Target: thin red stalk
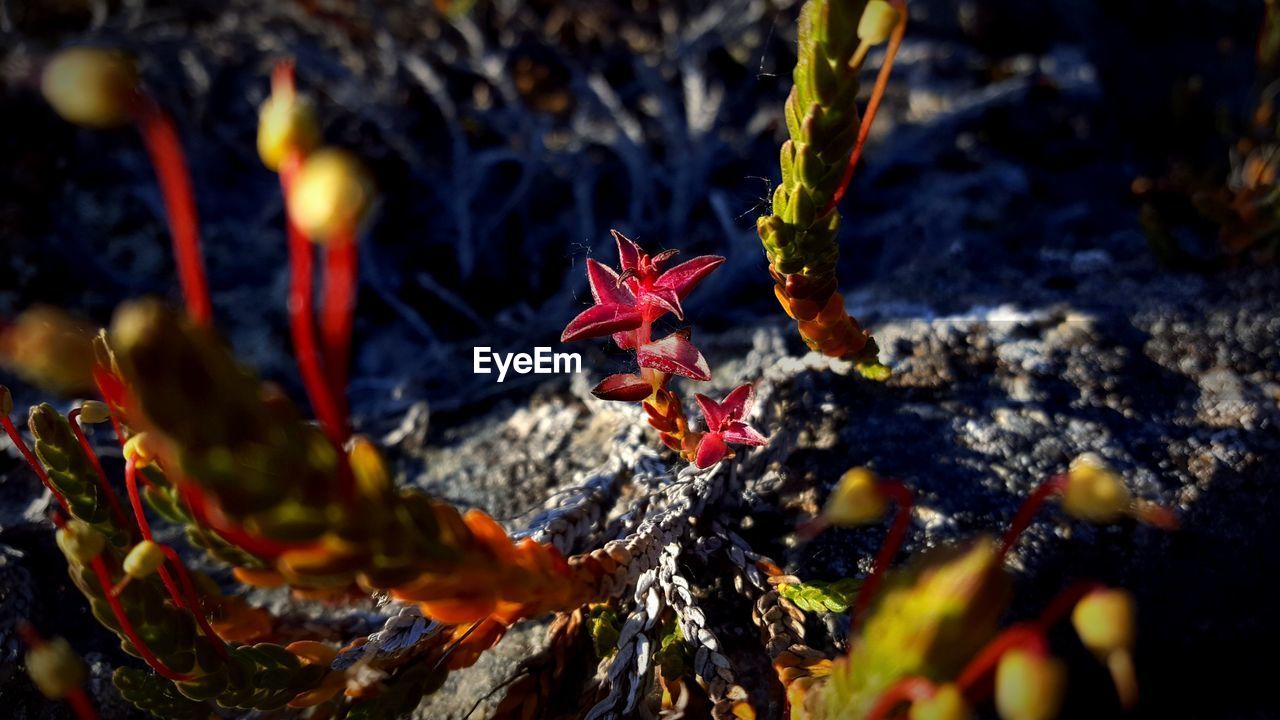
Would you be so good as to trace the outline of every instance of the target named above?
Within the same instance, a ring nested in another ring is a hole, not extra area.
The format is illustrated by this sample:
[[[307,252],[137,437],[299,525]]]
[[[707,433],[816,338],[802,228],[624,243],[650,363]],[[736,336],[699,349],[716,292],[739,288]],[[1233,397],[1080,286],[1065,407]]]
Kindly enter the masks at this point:
[[[187,600],[186,607],[194,616],[206,636],[214,647],[215,651],[224,659],[228,659],[229,655],[224,643],[211,626],[208,621],[190,575],[174,549],[168,546],[160,546],[168,560],[177,571]]]
[[[125,481],[128,494],[137,522],[137,526],[141,533],[144,540],[149,541],[154,540],[142,505],[140,495],[138,491],[136,461],[127,457],[125,469]],[[162,565],[158,571],[162,581],[170,597],[178,607],[186,607],[183,599],[172,577],[166,568]]]
[[[886,720],[891,717],[891,713],[902,703],[913,703],[932,698],[936,690],[935,684],[926,678],[916,676],[904,678],[893,685],[880,696],[867,715],[868,720]]]
[[[211,530],[229,542],[257,557],[265,559],[275,558],[290,550],[305,547],[307,543],[281,543],[252,535],[240,528],[225,522],[215,522],[213,516],[222,514],[209,506],[209,502],[199,491],[191,487],[189,483],[179,483],[178,487],[192,514],[198,524]]]
[[[73,689],[63,698],[70,706],[78,720],[98,720],[98,715],[87,694],[81,686]],[[45,640],[28,622],[20,621],[17,627],[17,632],[23,643],[34,650],[46,644]]]
[[[878,73],[876,81],[860,125],[855,145],[837,188],[830,201],[824,209],[823,215],[837,206],[847,190],[869,134],[872,123],[876,115],[886,87],[895,58],[904,37],[908,14],[905,0],[892,0],[892,3],[899,13],[899,20],[891,35],[884,59]]]
[[[350,357],[355,304],[358,287],[358,255],[354,228],[347,228],[336,235],[324,249],[323,284],[324,300],[320,322],[320,330],[330,382],[331,391],[342,415],[346,417],[346,400],[345,395]]]
[[[88,441],[79,422],[80,409],[76,408],[69,412],[67,417],[70,426],[83,450],[88,457],[95,471],[99,485],[106,498],[112,513],[120,526],[126,528],[132,526],[125,514],[117,496],[110,484],[98,458]]]
[[[872,572],[858,591],[852,617],[853,626],[855,630],[859,627],[865,610],[873,598],[880,584],[901,547],[910,523],[910,514],[914,499],[910,490],[900,482],[892,480],[883,480],[879,486],[880,490],[893,500],[897,507],[893,521],[875,560]]]
[[[1066,476],[1061,474],[1051,477],[1034,490],[1032,494],[1023,502],[1004,536],[1000,553],[1002,557],[1008,553],[1016,543],[1021,534],[1028,528],[1039,510],[1050,498],[1058,494],[1063,488],[1066,481]]]
[[[340,449],[349,434],[342,410],[325,371],[314,322],[313,273],[314,258],[312,245],[286,214],[286,225],[290,272],[290,280],[287,304],[291,333],[302,380],[312,406],[327,436]],[[279,174],[284,195],[286,199],[302,158],[294,151],[282,162]]]
[[[1067,616],[1078,602],[1090,593],[1104,587],[1100,582],[1089,580],[1084,580],[1072,584],[1058,594],[1043,611],[1037,622],[1042,631],[1046,631],[1052,626]]]
[[[0,423],[15,446],[44,485],[53,495],[60,505],[66,512],[70,513],[68,502],[63,494],[53,485],[44,469],[21,437],[17,430],[7,416],[0,416]]]
[[[956,684],[963,694],[974,702],[983,700],[990,689],[983,681],[989,679],[999,660],[1007,652],[1015,648],[1022,648],[1042,653],[1047,649],[1043,633],[1038,623],[1022,623],[1009,628],[992,639],[969,663],[962,671],[956,680]]]
[[[165,678],[175,682],[183,682],[193,680],[192,676],[174,671],[161,661],[142,640],[134,628],[118,598],[111,588],[113,584],[108,570],[100,554],[92,559],[91,567],[122,631],[142,656],[145,662]]]
[[[188,168],[177,131],[171,117],[153,99],[141,97],[136,112],[136,124],[146,146],[163,194],[179,277],[188,312],[197,323],[207,326],[212,320],[212,309],[201,252],[196,205]]]

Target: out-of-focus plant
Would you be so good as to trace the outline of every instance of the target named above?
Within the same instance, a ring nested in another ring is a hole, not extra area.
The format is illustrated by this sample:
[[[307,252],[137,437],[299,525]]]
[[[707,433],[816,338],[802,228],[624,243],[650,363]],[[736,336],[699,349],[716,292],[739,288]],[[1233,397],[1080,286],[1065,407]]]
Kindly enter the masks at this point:
[[[653,339],[654,323],[668,313],[684,321],[682,301],[698,283],[725,261],[719,256],[698,256],[666,270],[662,267],[678,253],[671,249],[651,257],[629,238],[614,230],[620,261],[620,272],[590,258],[585,262],[594,304],[569,322],[561,336],[563,342],[610,336],[619,348],[635,352],[639,373],[609,375],[592,390],[595,396],[610,401],[641,402],[651,426],[658,430],[662,442],[699,468],[707,468],[733,455],[729,445],[762,446],[767,440],[745,421],[751,409],[755,391],[750,384],[739,386],[720,403],[701,394],[695,395],[707,427],[706,431],[691,430],[681,399],[668,387],[672,377],[679,376],[698,381],[708,381],[712,375],[705,359],[691,340],[689,330],[678,330],[658,340]]]
[[[857,586],[849,578],[830,585],[806,583],[779,574],[772,578],[779,596],[808,612],[840,612],[852,607],[851,654],[832,662],[793,646],[774,653],[774,664],[787,690],[793,717],[947,720],[968,718],[981,703],[994,697],[996,710],[1003,720],[1036,720],[1056,717],[1066,689],[1063,665],[1051,656],[1047,636],[1050,627],[1069,616],[1081,642],[1108,667],[1123,705],[1131,708],[1138,699],[1133,663],[1135,602],[1127,592],[1084,581],[1066,588],[1037,619],[999,628],[1014,583],[1003,561],[1044,501],[1057,496],[1068,516],[1093,523],[1112,523],[1128,515],[1164,528],[1176,526],[1176,518],[1167,510],[1132,498],[1121,477],[1094,456],[1084,456],[1065,473],[1049,479],[1026,500],[1002,542],[986,537],[926,552],[897,571],[887,569],[900,547],[911,501],[909,491],[897,481],[880,478],[863,467],[847,472],[831,495],[822,524],[863,525],[878,521],[893,499],[899,510],[870,575]],[[855,596],[851,602],[833,589],[842,585]]]
[[[1264,17],[1256,48],[1256,74],[1253,113],[1242,122],[1233,122],[1235,137],[1224,138],[1231,145],[1224,164],[1202,167],[1194,163],[1174,163],[1166,175],[1157,179],[1141,178],[1134,182],[1134,191],[1143,202],[1141,219],[1151,247],[1162,261],[1176,268],[1195,269],[1230,267],[1246,263],[1272,263],[1280,256],[1280,117],[1277,113],[1277,85],[1280,81],[1280,7],[1275,0],[1266,0]],[[1217,250],[1206,256],[1184,246],[1178,231],[1197,224],[1217,229]]]
[[[852,360],[864,375],[877,380],[887,377],[889,369],[878,362],[876,342],[846,310],[836,274],[840,217],[838,206],[847,189],[879,105],[895,55],[903,36],[907,16],[905,0],[860,0],[853,2],[809,0],[801,10],[797,61],[793,87],[784,107],[789,138],[781,148],[781,181],[773,194],[771,214],[760,217],[756,226],[765,249],[778,300],[797,324],[801,335],[810,348],[830,356]],[[889,45],[865,113],[858,109],[859,76],[870,49],[887,41]]]

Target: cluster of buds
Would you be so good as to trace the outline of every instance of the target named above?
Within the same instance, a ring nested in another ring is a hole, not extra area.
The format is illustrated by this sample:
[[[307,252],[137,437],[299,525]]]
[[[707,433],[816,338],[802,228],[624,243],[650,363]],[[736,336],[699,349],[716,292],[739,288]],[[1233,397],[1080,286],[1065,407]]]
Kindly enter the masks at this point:
[[[651,256],[619,232],[613,231],[620,259],[620,272],[591,258],[586,261],[588,279],[594,304],[569,322],[561,335],[562,342],[610,336],[618,347],[635,353],[639,372],[608,376],[591,391],[599,398],[612,401],[641,402],[651,425],[658,431],[663,444],[703,469],[733,456],[730,445],[761,446],[767,439],[747,423],[755,392],[751,384],[739,386],[719,402],[698,393],[695,398],[706,423],[706,431],[691,430],[681,399],[668,385],[675,375],[701,382],[711,379],[709,366],[686,328],[653,340],[654,323],[668,314],[684,321],[683,300],[702,280],[725,261],[719,256],[699,256],[665,270],[663,266],[677,254],[673,249]]]
[[[775,295],[788,315],[796,320],[802,337],[811,349],[830,356],[851,359],[866,377],[884,379],[889,370],[877,361],[877,344],[847,311],[838,288],[836,268],[839,251],[836,240],[840,225],[838,205],[849,184],[878,107],[906,23],[905,2],[892,4],[883,0],[848,2],[809,0],[801,12],[797,63],[794,72],[794,85],[784,107],[790,139],[780,148],[781,181],[773,194],[772,213],[758,218],[757,227],[775,284]],[[859,75],[870,48],[888,42],[889,48],[864,116],[858,110]]]

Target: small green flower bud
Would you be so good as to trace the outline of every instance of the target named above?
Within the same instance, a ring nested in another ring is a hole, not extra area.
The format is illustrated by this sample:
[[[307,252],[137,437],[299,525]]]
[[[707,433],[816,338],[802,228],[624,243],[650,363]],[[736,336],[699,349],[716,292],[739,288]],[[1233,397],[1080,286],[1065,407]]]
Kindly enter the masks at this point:
[[[133,547],[123,561],[123,569],[128,576],[133,579],[141,579],[155,573],[165,560],[165,555],[160,545],[150,540],[144,540]]]
[[[260,107],[257,140],[257,147],[260,158],[269,169],[277,171],[290,150],[295,150],[305,155],[320,145],[321,136],[312,104],[306,97],[291,91],[276,91]]]
[[[57,637],[29,650],[24,657],[27,671],[33,682],[45,697],[54,700],[60,700],[83,686],[87,675],[85,666],[65,639]]]
[[[1122,590],[1104,589],[1092,592],[1077,603],[1072,614],[1072,623],[1083,644],[1097,655],[1104,658],[1115,651],[1132,651],[1135,639],[1135,604],[1131,594]]]
[[[1061,662],[1042,654],[1015,648],[1002,656],[997,667],[995,682],[995,697],[997,710],[1002,720],[1051,720],[1057,716],[1065,693],[1065,669]]]
[[[46,100],[60,116],[72,123],[92,127],[112,127],[126,124],[131,121],[138,94],[138,74],[133,60],[120,51],[96,48],[80,47],[61,51],[48,62],[42,74],[41,89]]]
[[[828,500],[823,512],[824,519],[831,525],[856,526],[873,523],[883,518],[887,510],[887,499],[878,487],[878,479],[875,473],[864,467],[852,468],[844,473]]]
[[[1112,523],[1129,513],[1132,506],[1132,497],[1119,474],[1112,470],[1099,456],[1087,454],[1079,457],[1071,463],[1061,498],[1063,509],[1071,516],[1098,524]]]
[[[57,530],[55,534],[55,542],[66,556],[81,564],[88,564],[104,550],[106,542],[105,536],[99,531],[84,521],[73,518],[67,522],[65,526]]]
[[[79,419],[82,423],[91,424],[96,424],[109,421],[111,417],[110,411],[107,405],[100,401],[92,400],[88,400],[81,403]]]
[[[294,181],[288,199],[288,209],[291,218],[301,231],[314,241],[321,243],[328,242],[335,234],[356,228],[376,198],[373,184],[364,167],[352,154],[343,150],[327,148],[315,151],[306,160]]]
[[[962,694],[956,685],[948,683],[938,687],[933,696],[927,700],[919,701],[912,704],[909,713],[909,720],[968,720],[971,716],[971,712]]]
[[[860,41],[873,45],[878,45],[887,41],[899,20],[898,10],[885,0],[870,0],[866,6],[857,28],[857,35]]]

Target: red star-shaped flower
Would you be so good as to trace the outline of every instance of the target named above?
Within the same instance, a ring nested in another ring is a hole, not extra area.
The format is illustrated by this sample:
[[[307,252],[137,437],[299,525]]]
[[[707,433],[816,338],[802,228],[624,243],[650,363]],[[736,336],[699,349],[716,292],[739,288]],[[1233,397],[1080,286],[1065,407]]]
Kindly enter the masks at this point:
[[[586,260],[589,283],[595,304],[573,319],[562,332],[561,342],[613,335],[621,348],[630,348],[636,345],[631,331],[670,312],[683,321],[684,316],[681,302],[696,285],[725,260],[719,256],[699,256],[664,271],[660,267],[677,252],[670,250],[651,257],[643,252],[635,243],[616,231],[612,231],[619,250],[621,274],[593,259]]]
[[[696,449],[695,464],[700,468],[708,467],[732,455],[728,445],[763,446],[768,440],[743,420],[750,412],[754,397],[754,389],[752,384],[745,384],[733,390],[719,403],[701,394],[694,394],[709,429],[702,437]]]

